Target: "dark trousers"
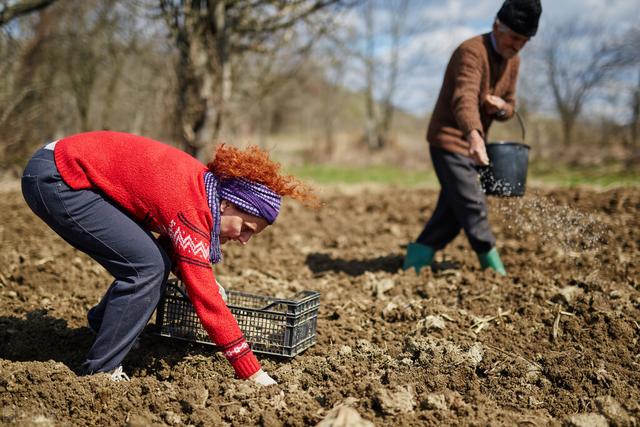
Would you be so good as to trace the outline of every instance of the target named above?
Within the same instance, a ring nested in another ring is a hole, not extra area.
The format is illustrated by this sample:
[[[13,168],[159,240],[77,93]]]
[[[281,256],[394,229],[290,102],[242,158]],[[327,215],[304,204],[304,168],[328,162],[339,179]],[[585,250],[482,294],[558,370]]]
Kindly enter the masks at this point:
[[[464,229],[471,246],[478,253],[486,253],[495,246],[495,238],[490,229],[485,195],[481,187],[477,170],[473,160],[466,156],[430,146],[430,153],[436,174],[441,185],[441,189],[436,208],[421,234],[416,241],[438,250],[443,248],[457,236],[461,229]]]
[[[84,372],[89,373],[109,371],[119,366],[146,325],[158,303],[170,269],[170,261],[153,236],[142,228],[116,205],[102,194],[92,190],[73,190],[63,182],[54,161],[53,150],[40,149],[27,164],[22,179],[22,193],[29,207],[52,229],[71,245],[93,258],[116,278],[100,302],[88,312],[89,326],[98,334],[83,365]]]

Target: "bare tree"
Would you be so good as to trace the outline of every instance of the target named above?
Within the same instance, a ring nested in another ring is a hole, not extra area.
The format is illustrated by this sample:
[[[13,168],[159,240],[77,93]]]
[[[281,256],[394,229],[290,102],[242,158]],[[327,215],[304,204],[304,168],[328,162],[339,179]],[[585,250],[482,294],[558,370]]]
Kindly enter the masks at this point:
[[[365,50],[363,58],[365,66],[365,79],[366,83],[365,90],[365,129],[367,144],[372,149],[379,149],[384,147],[388,139],[393,117],[394,109],[393,101],[396,91],[400,68],[399,59],[401,38],[407,34],[406,22],[409,0],[397,0],[381,3],[371,0],[365,4]],[[380,38],[383,33],[376,26],[375,18],[376,12],[384,9],[389,16],[388,31],[389,43],[387,64],[381,64],[381,61],[376,59],[376,40]],[[375,91],[381,68],[386,67],[386,78],[379,95],[379,106],[382,111],[378,112],[375,96]]]
[[[10,79],[4,79],[3,83],[7,83],[7,102],[0,103],[0,128],[4,125],[14,112],[27,102],[38,90],[42,85],[25,84],[25,79],[30,79],[33,73],[21,76],[17,71],[21,64],[29,64],[33,62],[34,57],[38,56],[45,38],[48,25],[44,20],[39,20],[40,24],[36,29],[34,39],[27,45],[21,60],[12,60],[8,52],[3,51],[9,47],[3,45],[0,54],[7,61],[0,61],[0,69],[2,76]],[[58,0],[23,0],[16,2],[1,1],[0,6],[0,27],[19,17],[43,10]],[[11,76],[16,76],[16,80],[12,80]]]
[[[626,35],[622,49],[625,60],[630,66],[632,70],[632,74],[635,74],[635,81],[631,78],[632,83],[630,90],[629,104],[631,115],[629,125],[629,134],[631,153],[631,162],[636,162],[640,161],[640,28],[634,26]]]
[[[218,0],[206,2],[194,0],[179,1],[159,0],[162,14],[170,29],[179,52],[179,58],[177,66],[178,98],[176,115],[182,132],[181,138],[187,152],[197,156],[206,145],[217,138],[223,122],[227,106],[232,93],[234,59],[250,52],[258,54],[270,52],[275,47],[270,43],[281,34],[308,19],[315,13],[341,0],[297,0],[293,1],[277,0]]]
[[[395,107],[393,103],[396,93],[398,80],[400,72],[400,65],[399,58],[401,38],[409,33],[405,28],[405,22],[407,18],[409,2],[408,0],[397,0],[393,5],[394,9],[392,14],[390,26],[390,38],[389,65],[388,76],[386,80],[386,86],[382,95],[381,102],[382,113],[379,128],[379,138],[385,145],[388,138],[391,127]]]
[[[298,116],[303,112],[295,103],[301,100],[301,92],[310,95],[314,100],[306,100],[304,111],[314,110],[313,103],[319,99],[325,101],[331,94],[332,90],[317,72],[320,56],[325,67],[334,63],[328,52],[318,53],[318,43],[331,29],[335,28],[335,14],[323,14],[322,19],[305,20],[305,29],[303,33],[292,28],[280,32],[272,37],[269,48],[258,53],[248,52],[235,59],[234,68],[243,70],[242,75],[234,79],[234,103],[239,112],[251,111],[253,126],[258,128],[260,145],[266,148],[267,135],[282,131],[284,127],[294,122],[301,123],[305,120]],[[328,119],[325,109],[315,116]],[[305,126],[305,131],[312,132],[311,126]]]
[[[378,122],[374,96],[375,74],[375,34],[376,34],[374,17],[375,5],[373,1],[368,1],[365,7],[365,50],[364,54],[365,78],[366,83],[364,92],[365,98],[365,135],[367,144],[371,149],[380,148],[380,141],[377,134],[377,122]]]
[[[3,50],[0,60],[2,67],[0,91],[0,142],[4,166],[14,163],[25,156],[29,149],[22,142],[46,134],[49,129],[50,122],[46,116],[46,102],[41,102],[41,98],[48,99],[54,79],[53,66],[49,60],[48,47],[51,41],[55,21],[51,8],[44,10],[14,21],[15,25],[7,26],[3,32]],[[19,38],[12,35],[12,30],[20,35],[26,26],[25,37]],[[41,118],[37,122],[34,118]]]
[[[121,29],[120,22],[121,18],[117,6],[117,0],[87,1],[70,1],[74,4],[72,9],[66,10],[73,16],[69,19],[75,21],[73,25],[67,26],[61,37],[62,46],[61,51],[62,59],[61,64],[69,83],[70,92],[73,97],[79,118],[79,131],[88,131],[96,126],[90,122],[90,115],[96,86],[104,75],[110,73],[111,85],[115,85],[120,74],[121,59],[114,53],[124,51],[121,41],[115,41],[114,35]]]
[[[630,101],[631,109],[630,136],[630,141],[633,153],[632,156],[636,162],[640,157],[640,72],[638,72],[637,82],[635,87],[633,88]]]
[[[0,4],[0,27],[17,17],[41,10],[49,6],[59,0],[20,0],[22,1],[12,2],[2,1]]]
[[[167,53],[173,50],[166,41],[166,30],[160,26],[152,27],[149,17],[141,15],[139,6],[117,0],[68,0],[59,2],[41,11],[17,19],[0,30],[0,168],[19,163],[33,151],[34,146],[55,138],[84,130],[106,128],[145,133],[152,137],[165,138],[169,132],[168,111],[172,111],[174,99],[168,100],[165,96],[172,87],[172,63]],[[139,30],[145,24],[145,31]]]
[[[346,63],[344,58],[335,54],[335,52],[327,52],[326,55],[329,63],[324,66],[329,70],[329,74],[323,77],[324,85],[324,89],[321,94],[321,115],[323,123],[324,145],[321,156],[326,159],[330,159],[334,154],[336,147],[336,127],[337,115],[340,114],[340,110],[336,108],[336,105],[342,105],[339,101]]]
[[[548,33],[551,34],[544,39],[543,58],[546,67],[547,79],[550,86],[555,107],[560,117],[563,133],[563,141],[565,146],[571,145],[576,121],[583,111],[585,103],[594,90],[602,84],[625,63],[624,57],[621,53],[619,41],[603,39],[602,34],[602,29],[575,22],[565,23]]]

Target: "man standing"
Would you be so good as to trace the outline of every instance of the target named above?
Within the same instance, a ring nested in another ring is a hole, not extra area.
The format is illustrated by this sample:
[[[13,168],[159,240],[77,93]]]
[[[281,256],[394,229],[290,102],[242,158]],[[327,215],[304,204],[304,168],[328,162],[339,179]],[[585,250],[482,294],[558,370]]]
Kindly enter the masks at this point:
[[[405,270],[413,268],[418,272],[432,263],[436,251],[445,247],[463,229],[483,268],[491,268],[503,276],[506,272],[495,247],[496,242],[488,221],[486,198],[480,185],[477,165],[486,166],[489,162],[484,139],[493,120],[505,121],[514,115],[516,82],[520,63],[518,53],[536,33],[541,12],[540,0],[505,0],[494,21],[492,32],[476,36],[462,43],[454,52],[449,62],[427,133],[431,157],[441,188],[436,208],[416,242],[409,243],[403,266]]]

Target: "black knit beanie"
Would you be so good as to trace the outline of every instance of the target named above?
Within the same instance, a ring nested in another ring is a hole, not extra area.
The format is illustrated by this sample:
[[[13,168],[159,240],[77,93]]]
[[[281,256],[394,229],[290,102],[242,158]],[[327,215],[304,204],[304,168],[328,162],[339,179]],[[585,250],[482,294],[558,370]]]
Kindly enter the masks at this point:
[[[539,19],[542,11],[540,0],[505,0],[497,14],[497,18],[505,25],[515,32],[526,37],[531,37],[535,35],[537,31]]]

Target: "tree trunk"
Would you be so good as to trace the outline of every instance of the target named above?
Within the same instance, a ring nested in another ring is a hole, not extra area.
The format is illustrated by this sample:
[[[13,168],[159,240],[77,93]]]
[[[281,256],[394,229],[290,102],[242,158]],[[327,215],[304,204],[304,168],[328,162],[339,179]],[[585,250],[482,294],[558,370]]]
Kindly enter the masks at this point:
[[[375,71],[374,58],[375,45],[374,38],[374,28],[373,11],[374,7],[371,2],[367,5],[366,12],[366,55],[365,59],[366,77],[365,100],[365,136],[367,144],[370,149],[376,149],[380,148],[377,132],[377,120],[375,107],[374,92]]]
[[[175,65],[178,84],[176,115],[181,131],[180,137],[185,151],[204,161],[203,149],[216,140],[224,124],[225,112],[232,93],[232,59],[251,51],[262,53],[276,48],[269,45],[270,37],[304,23],[313,14],[337,2],[337,0],[296,1],[292,2],[274,1],[260,1],[254,2],[230,0],[183,0],[179,2],[171,0],[158,0],[161,12],[168,24],[179,51],[179,62]]]
[[[568,114],[566,114],[561,116],[563,136],[563,145],[566,147],[572,146],[573,132],[575,121],[575,116]]]
[[[631,109],[630,136],[629,147],[631,152],[628,163],[633,164],[640,163],[640,71],[638,74],[638,80],[637,84],[633,90],[631,97]]]
[[[638,82],[633,92],[632,97],[632,109],[631,132],[631,145],[636,151],[640,149],[640,71],[638,74]]]
[[[224,120],[225,107],[231,97],[232,81],[231,67],[229,60],[229,32],[226,17],[226,1],[218,1],[215,6],[214,15],[217,36],[215,42],[216,55],[207,61],[207,69],[202,78],[201,94],[205,104],[201,125],[195,132],[196,150],[195,155],[203,161],[207,155],[201,151],[217,139]]]
[[[407,14],[408,4],[408,0],[403,0],[398,3],[392,20],[391,29],[391,39],[389,73],[386,90],[382,104],[382,118],[378,130],[378,136],[380,143],[380,148],[384,147],[388,141],[395,110],[393,103],[393,99],[395,95],[399,71],[399,61],[400,41]]]
[[[183,135],[184,148],[186,152],[205,162],[209,154],[205,150],[217,139],[224,120],[224,109],[231,95],[232,81],[229,46],[229,32],[226,14],[226,1],[217,1],[210,16],[215,27],[211,33],[207,27],[213,23],[201,19],[198,11],[185,11],[194,20],[191,25],[183,29],[186,39],[181,50],[183,57],[178,67],[178,74],[182,93],[179,102],[182,106],[179,110]]]

